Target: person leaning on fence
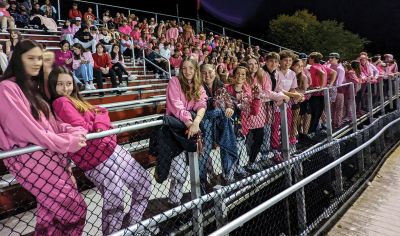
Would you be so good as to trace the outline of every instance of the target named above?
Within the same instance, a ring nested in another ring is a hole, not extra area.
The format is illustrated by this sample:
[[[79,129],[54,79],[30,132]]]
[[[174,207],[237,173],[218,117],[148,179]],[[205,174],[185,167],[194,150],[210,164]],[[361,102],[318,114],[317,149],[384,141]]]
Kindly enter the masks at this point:
[[[337,72],[337,77],[334,85],[337,87],[337,92],[336,97],[334,101],[331,101],[332,111],[332,125],[334,129],[336,129],[342,126],[343,121],[344,103],[344,94],[347,88],[342,86],[341,85],[345,83],[345,71],[340,59],[340,54],[334,52],[329,54],[329,62],[328,66]]]
[[[265,92],[265,99],[270,101],[266,103],[266,111],[267,117],[266,124],[271,126],[271,131],[268,138],[263,142],[270,142],[272,154],[273,154],[273,160],[276,164],[282,162],[282,156],[279,150],[280,146],[280,119],[279,106],[284,102],[288,103],[291,98],[283,93],[282,86],[282,82],[280,78],[278,73],[278,69],[280,58],[279,54],[275,52],[271,52],[266,55],[265,59],[266,63],[263,69],[266,72],[265,81],[263,92]]]
[[[304,101],[298,102],[299,108],[297,109],[293,109],[293,131],[300,139],[304,137],[304,135],[308,133],[308,129],[310,122],[310,109],[308,101],[310,95],[306,94],[305,93],[309,86],[311,82],[311,78],[307,76],[304,72],[304,65],[302,59],[295,59],[292,64],[291,69],[295,72],[298,86],[296,90],[300,93],[304,95]]]
[[[183,122],[187,128],[187,137],[189,138],[197,134],[200,130],[200,123],[204,116],[207,104],[206,105],[207,96],[202,84],[198,64],[194,61],[190,59],[185,59],[182,63],[180,68],[178,77],[172,77],[167,86],[166,99],[166,114],[173,116]],[[186,158],[187,152],[184,151],[173,159],[171,165],[169,174],[171,181],[169,192],[169,202],[175,205],[180,205],[183,194],[183,186],[186,180],[187,175],[186,162]],[[193,118],[190,112],[195,112],[196,116]]]
[[[247,172],[245,172],[243,168],[239,168],[239,162],[238,149],[232,121],[231,119],[234,114],[234,109],[232,100],[230,96],[226,91],[223,84],[216,75],[216,70],[214,65],[208,64],[203,64],[201,67],[201,74],[203,81],[203,86],[208,97],[207,104],[207,109],[203,120],[204,130],[204,149],[200,159],[200,177],[202,190],[204,194],[207,186],[207,172],[206,167],[209,160],[210,154],[214,143],[218,144],[220,148],[222,174],[226,183],[232,183],[236,174],[242,177],[247,176]]]
[[[39,81],[44,79],[38,77],[42,67],[42,47],[37,43],[30,40],[23,40],[16,45],[8,67],[0,81],[0,148],[4,151],[33,144],[41,146],[48,149],[5,159],[4,164],[19,183],[35,197],[37,202],[35,235],[81,235],[84,227],[86,214],[86,204],[71,178],[71,174],[66,170],[67,164],[66,153],[74,153],[86,146],[86,130],[81,127],[76,127],[57,121],[54,117],[48,105],[40,93],[38,88],[40,85]]]
[[[132,193],[131,206],[128,215],[130,226],[140,221],[148,203],[148,200],[151,194],[151,178],[149,173],[131,156],[129,152],[117,144],[116,134],[98,139],[95,139],[87,142],[88,146],[69,156],[76,165],[84,171],[86,177],[93,182],[102,195],[103,199],[102,218],[102,230],[104,235],[108,235],[120,229],[125,215],[124,210],[124,200],[123,187],[126,186]],[[97,106],[93,106],[84,100],[79,94],[79,90],[73,80],[72,76],[72,72],[65,67],[57,67],[49,74],[49,89],[51,97],[53,111],[60,120],[75,127],[82,127],[89,132],[99,132],[111,129],[111,122],[106,109]]]
[[[328,67],[321,65],[320,63],[323,57],[322,53],[316,52],[312,52],[309,56],[309,62],[311,66],[310,68],[311,82],[311,89],[320,89],[328,87],[328,81],[333,84],[336,79],[336,72]],[[311,108],[311,117],[309,130],[308,135],[309,133],[309,138],[313,138],[317,130],[320,119],[324,111],[324,92],[317,92],[313,93],[309,101],[309,104]]]

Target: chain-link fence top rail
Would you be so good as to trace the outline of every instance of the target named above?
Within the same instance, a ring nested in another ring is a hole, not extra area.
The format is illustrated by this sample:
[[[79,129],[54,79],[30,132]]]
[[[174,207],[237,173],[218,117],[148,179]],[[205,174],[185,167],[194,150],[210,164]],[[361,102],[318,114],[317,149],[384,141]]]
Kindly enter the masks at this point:
[[[244,134],[231,131],[236,143],[231,147],[217,138],[227,133],[226,122],[234,124],[234,120],[221,120],[216,118],[221,111],[210,112],[204,121],[206,127],[203,135],[205,150],[202,154],[189,156],[185,152],[173,159],[167,180],[159,183],[151,179],[148,172],[153,173],[155,168],[145,171],[128,154],[140,155],[139,151],[148,147],[150,134],[149,126],[160,125],[163,121],[154,121],[103,132],[99,134],[89,134],[88,138],[96,138],[141,130],[130,134],[128,140],[117,140],[122,145],[107,154],[109,143],[99,139],[97,146],[80,153],[74,158],[84,158],[89,156],[113,154],[114,162],[119,163],[123,168],[114,165],[102,166],[102,171],[91,173],[74,171],[84,203],[78,193],[74,195],[80,203],[77,207],[82,214],[78,215],[75,227],[89,234],[107,234],[131,225],[126,231],[121,231],[115,234],[145,234],[188,233],[199,234],[215,230],[238,216],[279,193],[298,181],[330,163],[356,143],[361,143],[359,131],[336,142],[323,145],[294,158],[287,159],[297,151],[290,142],[290,106],[283,105],[279,107],[264,100],[261,109],[264,115],[254,119],[262,119],[260,128],[253,126]],[[342,165],[343,178],[340,183],[332,184],[332,180],[336,180],[337,170],[331,171],[304,188],[301,194],[293,194],[290,201],[281,203],[250,224],[254,233],[261,234],[266,230],[273,234],[299,232],[312,222],[321,220],[321,210],[315,211],[320,205],[330,210],[330,200],[340,190],[348,190],[361,170],[372,163],[373,158],[366,155],[364,163],[350,159]],[[4,204],[2,234],[24,234],[32,231],[35,225],[34,214],[38,215],[37,227],[41,225],[42,212],[46,207],[56,205],[51,200],[57,199],[61,193],[44,194],[47,188],[33,188],[38,204],[37,210],[30,210],[34,207],[33,198],[17,200],[23,191],[15,187],[10,191],[15,200],[16,205]],[[54,157],[51,152],[45,151],[40,155],[32,153],[33,159],[40,170],[33,178],[22,178],[17,175],[17,179],[27,189],[34,185],[23,181],[29,179],[37,183],[52,184],[44,174],[50,170],[61,179],[63,171],[58,172],[48,164],[49,158]],[[393,115],[379,119],[363,130],[363,138],[367,139],[369,135],[379,130],[378,124],[388,123]],[[0,153],[0,159],[21,155],[34,151],[43,150],[39,147],[31,147]],[[371,149],[378,153],[383,153],[382,145],[371,145]],[[135,121],[119,121],[120,126],[144,121],[139,119]],[[329,93],[330,88],[306,93]],[[304,202],[304,207],[294,206],[293,202]],[[325,124],[329,127],[330,121],[321,119],[320,124]],[[17,157],[13,157],[19,165],[26,165]],[[328,132],[322,132],[326,137],[333,134],[328,127]],[[123,177],[124,181],[113,180],[116,175]],[[325,94],[327,99],[328,108],[331,103],[329,94]],[[191,179],[187,179],[189,165]],[[243,229],[236,234],[241,234],[248,231]],[[384,101],[383,105],[389,105],[390,101]],[[301,160],[301,166],[294,161]],[[61,218],[67,214],[60,212]],[[82,223],[84,217],[86,224]]]

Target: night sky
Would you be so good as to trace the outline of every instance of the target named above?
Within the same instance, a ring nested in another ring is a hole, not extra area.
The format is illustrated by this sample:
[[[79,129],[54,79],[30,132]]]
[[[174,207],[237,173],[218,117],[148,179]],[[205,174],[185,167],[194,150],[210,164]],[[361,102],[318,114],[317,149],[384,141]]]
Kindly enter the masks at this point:
[[[255,36],[264,37],[267,33],[269,20],[276,18],[280,14],[291,14],[298,10],[307,9],[312,13],[316,15],[319,20],[336,20],[344,23],[345,28],[368,39],[371,43],[366,46],[367,51],[373,54],[391,52],[396,55],[400,55],[400,9],[400,0],[338,0],[332,1],[310,0],[252,0],[248,1],[238,0],[202,0],[202,5],[199,13],[201,18],[211,20],[216,23],[223,24],[250,34]],[[179,3],[179,14],[182,16],[196,17],[196,1],[192,0],[159,1],[149,0],[136,0],[131,3],[127,1],[114,1],[116,5],[130,6],[139,9],[172,14],[176,14],[176,4]],[[97,2],[103,2],[110,3],[110,1],[101,0]]]

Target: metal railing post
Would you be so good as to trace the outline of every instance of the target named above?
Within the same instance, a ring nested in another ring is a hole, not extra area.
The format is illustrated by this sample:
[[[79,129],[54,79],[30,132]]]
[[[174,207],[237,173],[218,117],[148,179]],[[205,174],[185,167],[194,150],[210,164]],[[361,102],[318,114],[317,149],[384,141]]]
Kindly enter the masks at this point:
[[[204,22],[205,21],[201,20],[201,31],[204,32]]]
[[[155,14],[155,22],[159,23],[158,22],[158,14]]]
[[[58,19],[60,22],[61,18],[61,13],[60,0],[57,1],[58,6],[57,11],[58,9]]]
[[[248,36],[248,43],[251,48],[251,36]]]
[[[297,191],[296,192],[296,197],[297,215],[299,230],[301,232],[305,230],[307,226],[307,222],[306,207],[305,198],[306,200],[304,188],[302,188]],[[296,183],[303,179],[303,167],[302,162],[296,162],[294,165],[294,182]]]
[[[128,9],[128,16],[131,15],[131,11],[132,10]]]
[[[392,82],[393,84],[393,80],[392,78],[388,78],[388,86],[389,92],[388,90],[389,102],[390,105],[389,106],[392,111],[393,107],[393,86]]]
[[[381,115],[384,115],[385,114],[384,99],[383,81],[384,80],[380,80],[379,85],[379,91],[380,101],[381,111]]]
[[[144,72],[144,76],[146,76],[146,62],[144,49],[142,50],[143,62]]]
[[[168,72],[169,76],[168,74],[170,80],[171,78],[171,65],[169,60],[167,60],[168,64]]]
[[[356,103],[355,98],[356,94],[355,90],[355,86],[352,82],[350,85],[350,93],[351,104],[350,104],[352,112],[351,116],[352,120],[353,133],[357,131],[357,124],[356,107]]]
[[[281,140],[282,144],[281,149],[282,156],[284,161],[288,161],[290,159],[290,155],[289,132],[287,114],[287,109],[288,107],[286,103],[284,103],[279,107],[280,109],[281,127]],[[288,234],[286,235],[292,235],[291,233],[290,206],[289,201],[287,198],[285,201],[286,219]],[[287,188],[291,186],[292,184],[292,177],[291,173],[290,166],[285,167],[285,169],[286,174],[285,177],[286,186]]]
[[[225,31],[225,27],[223,27],[222,30],[222,34],[225,38],[226,34]]]
[[[399,110],[400,110],[400,105],[399,92],[399,88],[400,78],[398,77],[396,77],[395,82],[395,88],[396,104],[396,109]]]
[[[330,95],[329,88],[325,88],[327,89],[324,89],[324,102],[325,108],[324,106],[326,119],[327,134],[327,138],[328,142],[332,142],[332,125],[331,108],[330,100],[329,93]]]
[[[195,152],[193,153],[188,153],[189,155],[190,178],[191,184],[191,196],[192,200],[201,197],[200,183],[199,170],[198,154]],[[193,214],[192,223],[194,232],[194,235],[197,235],[202,236],[203,234],[203,225],[202,227],[203,220],[202,205],[200,204],[193,209]]]
[[[214,200],[215,210],[216,223],[217,229],[221,228],[224,224],[225,226],[227,215],[227,209],[226,204],[224,200],[226,193],[224,192],[219,193]],[[214,187],[214,190],[217,190],[221,188],[223,186],[218,185]]]
[[[373,109],[372,92],[372,88],[371,83],[367,83],[368,104],[368,111],[370,123],[372,123],[374,119],[373,116]]]
[[[135,68],[136,65],[135,52],[134,48],[132,48],[131,52],[132,50],[132,59],[133,65]]]
[[[96,6],[96,16],[98,20],[100,20],[99,15],[99,5],[98,4],[94,5]]]

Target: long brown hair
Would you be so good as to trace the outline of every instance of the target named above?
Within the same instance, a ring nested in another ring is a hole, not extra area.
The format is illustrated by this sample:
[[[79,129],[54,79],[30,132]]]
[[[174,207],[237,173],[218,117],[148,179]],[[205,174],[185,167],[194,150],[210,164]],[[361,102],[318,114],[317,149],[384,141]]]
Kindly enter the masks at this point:
[[[193,99],[197,102],[200,98],[201,93],[200,90],[202,86],[202,80],[200,74],[200,70],[198,64],[195,60],[189,58],[185,58],[181,63],[179,72],[178,79],[180,83],[182,91],[184,92],[185,96],[189,101]],[[187,80],[184,76],[183,73],[183,65],[185,62],[189,62],[194,66],[195,70],[194,76],[192,81],[194,82],[193,90],[191,90]]]
[[[68,68],[64,66],[59,66],[61,67],[55,67],[51,72],[49,75],[48,88],[49,86],[50,99],[51,103],[58,98],[63,96],[57,93],[56,88],[58,80],[59,75],[63,74],[67,74],[71,76],[73,79],[73,75],[72,73]],[[79,112],[83,113],[90,110],[96,111],[96,108],[88,102],[84,100],[80,94],[79,95],[79,90],[74,80],[72,79],[73,84],[73,89],[71,95],[69,96],[68,97],[74,106]]]
[[[8,66],[0,80],[3,81],[15,77],[15,81],[22,91],[29,102],[32,116],[37,120],[40,120],[40,111],[44,114],[46,118],[49,118],[50,109],[47,103],[40,92],[40,83],[44,80],[43,73],[39,73],[39,75],[32,77],[28,75],[25,70],[24,65],[22,61],[22,55],[27,52],[36,47],[42,50],[42,46],[38,43],[32,40],[26,39],[18,42],[15,47]]]
[[[258,66],[258,69],[256,73],[255,74],[256,77],[259,84],[262,86],[264,78],[264,74],[265,74],[264,70],[260,67],[259,62],[256,57],[251,57],[247,59],[247,62],[248,64],[249,60],[255,60]],[[253,82],[252,77],[250,81],[248,81],[249,85],[253,85]]]

